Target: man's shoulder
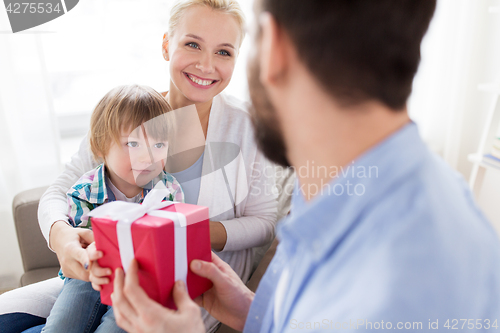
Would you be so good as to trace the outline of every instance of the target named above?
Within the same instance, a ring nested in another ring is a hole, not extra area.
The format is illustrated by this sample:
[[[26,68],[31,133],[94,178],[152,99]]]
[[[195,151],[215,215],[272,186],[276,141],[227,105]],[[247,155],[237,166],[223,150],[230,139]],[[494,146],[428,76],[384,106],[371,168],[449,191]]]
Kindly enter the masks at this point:
[[[422,223],[442,228],[464,232],[480,231],[485,234],[491,234],[496,236],[489,222],[478,206],[470,189],[462,176],[450,167],[440,158],[434,155],[430,154],[407,182],[405,190],[402,194],[401,200],[408,211],[406,219],[415,223]],[[453,236],[449,233],[448,237]]]
[[[414,172],[411,179],[407,179],[391,188],[390,196],[379,195],[375,204],[360,209],[352,227],[339,242],[332,240],[324,257],[314,268],[314,274],[306,288],[309,301],[315,298],[319,304],[331,304],[334,309],[330,308],[326,312],[356,313],[360,309],[364,319],[374,319],[377,315],[404,319],[422,319],[413,314],[419,313],[429,316],[433,313],[441,319],[447,314],[457,316],[459,312],[485,316],[484,312],[473,312],[490,307],[498,306],[489,295],[493,293],[500,298],[500,244],[497,234],[476,205],[466,184],[451,170],[432,160],[423,162]],[[317,299],[323,296],[338,299],[338,302]]]
[[[430,154],[413,173],[410,178],[393,188],[393,193],[389,197],[380,196],[377,207],[369,211],[366,217],[368,221],[372,220],[370,231],[385,241],[387,246],[394,246],[395,251],[398,248],[414,250],[417,259],[419,253],[429,255],[428,262],[433,262],[434,258],[455,261],[459,264],[467,265],[466,263],[474,265],[472,255],[487,256],[494,254],[499,260],[500,246],[497,234],[491,224],[482,212],[475,201],[472,193],[461,175],[449,167],[439,158]],[[458,260],[460,253],[465,255]]]
[[[363,230],[347,238],[317,264],[310,267],[311,275],[304,289],[301,305],[296,308],[296,315],[308,310],[315,319],[353,320],[360,319],[380,322],[381,320],[418,321],[434,318],[456,318],[460,313],[482,318],[493,311],[496,317],[500,316],[500,309],[497,300],[500,296],[500,268],[498,264],[500,260],[500,249],[497,237],[485,229],[481,229],[480,224],[470,221],[478,230],[466,229],[459,225],[454,228],[435,221],[426,221],[416,217],[401,216],[402,220],[384,224],[370,229]],[[348,317],[332,318],[327,314],[342,314]],[[310,306],[314,304],[323,304],[320,308]]]

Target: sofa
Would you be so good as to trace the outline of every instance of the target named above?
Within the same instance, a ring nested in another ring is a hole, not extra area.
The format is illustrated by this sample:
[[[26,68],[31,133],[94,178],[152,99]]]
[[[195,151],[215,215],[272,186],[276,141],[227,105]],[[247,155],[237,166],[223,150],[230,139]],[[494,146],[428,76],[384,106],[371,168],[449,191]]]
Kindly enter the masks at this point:
[[[24,274],[20,278],[20,286],[24,286],[50,278],[57,276],[60,266],[56,254],[49,249],[38,225],[37,215],[38,201],[48,187],[40,187],[22,192],[15,196],[12,207],[15,226],[24,270]]]

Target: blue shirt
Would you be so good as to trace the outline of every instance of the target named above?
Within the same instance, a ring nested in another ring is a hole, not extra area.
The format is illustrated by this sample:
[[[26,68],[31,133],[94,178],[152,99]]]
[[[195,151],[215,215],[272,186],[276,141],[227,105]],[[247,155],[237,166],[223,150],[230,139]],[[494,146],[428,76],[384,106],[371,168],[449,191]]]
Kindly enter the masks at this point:
[[[471,333],[481,326],[495,332],[500,324],[500,246],[496,233],[476,205],[464,180],[440,159],[429,151],[419,137],[416,125],[411,123],[338,172],[340,176],[329,184],[322,194],[307,203],[297,191],[293,199],[292,214],[278,226],[279,247],[259,286],[245,324],[245,332],[275,332],[314,331],[349,329],[366,330],[403,329],[407,331],[429,331],[429,325],[441,332],[454,327]],[[470,319],[463,328],[461,319]]]
[[[191,204],[197,204],[199,195],[201,180],[204,153],[203,153],[196,162],[188,168],[180,172],[170,173],[181,185],[184,193],[185,202]]]

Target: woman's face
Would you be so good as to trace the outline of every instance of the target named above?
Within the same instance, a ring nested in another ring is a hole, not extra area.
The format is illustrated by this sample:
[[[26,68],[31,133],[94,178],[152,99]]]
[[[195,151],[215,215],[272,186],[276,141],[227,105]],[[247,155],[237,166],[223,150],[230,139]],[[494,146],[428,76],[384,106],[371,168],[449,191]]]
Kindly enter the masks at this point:
[[[236,20],[232,15],[211,9],[204,6],[193,6],[185,11],[173,35],[169,37],[168,45],[166,45],[166,57],[170,62],[170,73],[172,82],[182,95],[190,101],[196,103],[202,103],[210,100],[225,89],[229,83],[233,72],[240,45],[240,29]]]

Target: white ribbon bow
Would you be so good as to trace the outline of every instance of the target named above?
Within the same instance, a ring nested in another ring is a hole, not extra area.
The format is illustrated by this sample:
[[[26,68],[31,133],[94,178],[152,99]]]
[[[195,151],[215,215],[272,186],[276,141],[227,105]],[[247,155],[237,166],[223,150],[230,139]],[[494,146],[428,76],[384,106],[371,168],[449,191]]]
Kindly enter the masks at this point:
[[[131,229],[132,223],[136,220],[147,214],[153,216],[171,219],[174,223],[175,227],[174,242],[175,240],[175,281],[180,279],[186,282],[187,272],[187,251],[186,226],[186,217],[181,213],[161,211],[159,210],[173,204],[175,202],[167,201],[161,201],[166,197],[168,198],[171,193],[166,187],[154,187],[145,197],[142,204],[133,203],[129,203],[121,201],[114,201],[103,205],[91,211],[87,216],[98,217],[108,217],[119,222],[116,227],[118,243],[122,265],[125,273],[129,267],[131,262],[134,258],[134,252]]]

